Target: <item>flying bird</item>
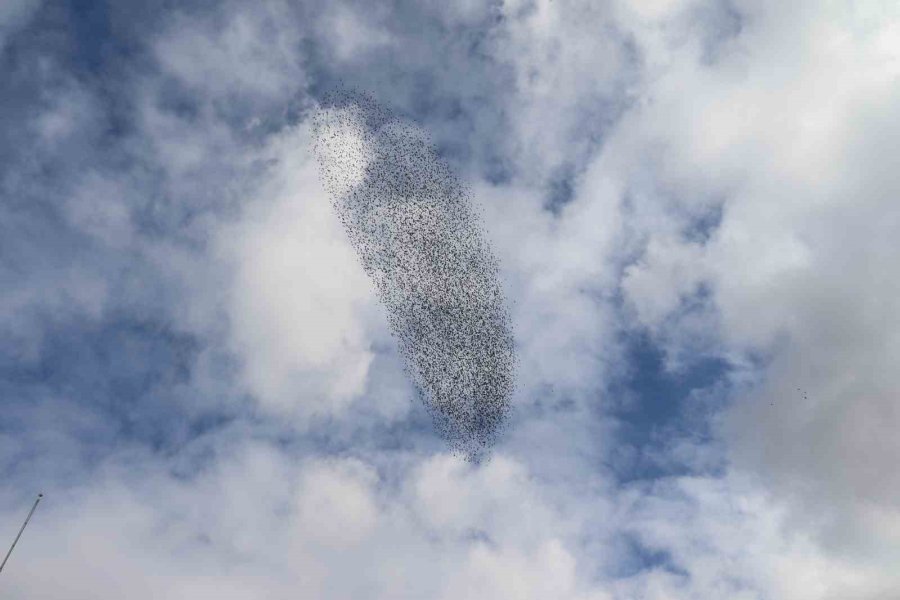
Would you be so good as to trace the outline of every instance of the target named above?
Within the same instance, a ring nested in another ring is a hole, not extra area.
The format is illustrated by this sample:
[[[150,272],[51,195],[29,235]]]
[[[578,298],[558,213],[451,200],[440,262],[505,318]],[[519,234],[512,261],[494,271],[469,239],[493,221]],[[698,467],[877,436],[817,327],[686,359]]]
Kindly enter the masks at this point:
[[[320,176],[336,214],[386,310],[389,324],[408,373],[440,432],[454,450],[475,461],[486,455],[507,419],[514,387],[515,347],[506,301],[500,284],[498,264],[471,206],[471,195],[436,152],[421,128],[403,121],[365,94],[343,91],[328,95],[313,116],[314,149],[320,168]]]

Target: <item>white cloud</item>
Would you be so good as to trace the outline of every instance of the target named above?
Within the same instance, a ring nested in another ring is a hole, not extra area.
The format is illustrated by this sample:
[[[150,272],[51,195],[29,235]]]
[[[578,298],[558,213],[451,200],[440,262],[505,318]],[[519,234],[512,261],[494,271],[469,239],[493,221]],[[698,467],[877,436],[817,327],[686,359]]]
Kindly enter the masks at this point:
[[[362,593],[371,598],[391,598],[400,593],[418,597],[447,598],[466,591],[492,598],[537,598],[549,593],[562,599],[605,598],[585,593],[571,549],[554,536],[554,514],[539,502],[523,506],[517,501],[535,493],[521,466],[501,457],[497,466],[483,473],[446,456],[434,456],[425,460],[454,472],[453,485],[463,514],[479,506],[500,517],[495,523],[485,521],[484,540],[468,538],[450,523],[441,523],[440,509],[420,501],[419,492],[434,484],[427,461],[390,475],[403,483],[385,487],[373,466],[355,458],[298,461],[268,446],[243,444],[223,453],[214,470],[185,481],[172,478],[161,464],[131,475],[110,464],[112,477],[95,480],[91,490],[72,496],[47,495],[10,569],[7,583],[10,597],[83,598],[127,593],[134,598],[188,598],[198,593],[247,598],[336,597]],[[510,509],[528,517],[528,535],[523,538],[506,512]],[[485,500],[478,496],[494,485],[500,494]],[[51,568],[55,577],[40,577]]]
[[[371,535],[379,517],[379,508],[376,504],[372,489],[377,482],[377,475],[371,468],[359,461],[349,460],[330,464],[319,464],[309,467],[302,477],[300,486],[302,491],[298,499],[298,512],[299,520],[295,532],[299,539],[309,539],[330,548],[341,548],[359,545],[363,540]]]
[[[503,138],[508,155],[519,163],[522,176],[532,185],[539,184],[556,169],[571,161],[580,168],[584,155],[591,150],[592,134],[598,137],[604,130],[604,118],[609,119],[621,101],[623,80],[629,73],[627,48],[622,44],[607,8],[590,2],[575,2],[564,5],[548,0],[534,2],[509,2],[503,4],[501,26],[492,34],[492,48],[495,58],[512,72],[512,90],[503,90],[510,116]]]
[[[258,101],[283,102],[292,92],[305,83],[305,74],[299,52],[302,35],[299,27],[292,25],[294,14],[287,3],[275,0],[255,4],[252,10],[233,4],[229,6],[223,22],[217,19],[201,19],[181,16],[173,20],[166,32],[155,44],[155,53],[165,73],[181,81],[202,97],[220,100],[251,98]]]
[[[380,317],[372,288],[332,211],[330,200],[318,181],[318,171],[311,153],[308,130],[304,128],[282,135],[272,152],[275,162],[259,199],[246,209],[247,219],[222,231],[217,242],[221,253],[237,264],[229,308],[235,346],[244,363],[251,388],[264,404],[286,411],[298,410],[307,414],[335,412],[364,391],[368,369],[373,357],[371,328],[385,325],[371,319]]]
[[[346,5],[334,4],[326,21],[329,33],[328,39],[334,50],[335,58],[340,61],[350,61],[362,59],[369,53],[391,43],[391,36],[372,17],[371,7],[366,7],[369,13],[364,16],[357,10]]]
[[[891,257],[898,224],[890,207],[897,183],[880,158],[888,155],[896,119],[892,51],[879,40],[895,25],[896,15],[862,20],[850,9],[796,3],[790,6],[756,5],[744,14],[744,29],[711,66],[699,65],[690,52],[674,53],[669,72],[648,83],[644,93],[649,101],[625,120],[608,152],[626,151],[636,165],[647,149],[664,148],[657,178],[672,198],[720,196],[724,201],[721,226],[705,244],[679,239],[651,224],[644,258],[627,272],[625,284],[642,322],[657,325],[677,308],[676,298],[702,274],[712,285],[715,314],[707,327],[720,330],[722,353],[773,352],[765,386],[737,402],[729,420],[729,438],[736,443],[737,466],[753,468],[766,482],[765,487],[798,501],[788,527],[810,532],[810,579],[834,579],[803,592],[782,582],[778,597],[838,597],[839,593],[873,598],[892,581],[879,556],[897,542],[888,524],[897,510],[892,460],[899,450],[888,432],[896,427],[892,370],[887,365],[897,360],[894,328],[890,327],[896,276]],[[835,553],[852,545],[857,556],[870,556],[870,561],[844,563]],[[661,195],[647,200],[666,212],[678,202]],[[866,516],[874,505],[880,506],[879,526]]]

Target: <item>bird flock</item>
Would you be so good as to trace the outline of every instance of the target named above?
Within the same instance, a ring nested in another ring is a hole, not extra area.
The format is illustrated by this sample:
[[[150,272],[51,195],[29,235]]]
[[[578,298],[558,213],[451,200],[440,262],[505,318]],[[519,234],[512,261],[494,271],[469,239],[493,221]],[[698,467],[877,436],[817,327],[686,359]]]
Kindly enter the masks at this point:
[[[312,117],[314,147],[322,183],[362,265],[383,304],[407,372],[439,430],[453,450],[476,462],[489,452],[508,417],[513,390],[516,357],[508,310],[498,275],[498,266],[472,209],[471,195],[437,154],[421,128],[401,120],[366,94],[341,90],[325,98]]]

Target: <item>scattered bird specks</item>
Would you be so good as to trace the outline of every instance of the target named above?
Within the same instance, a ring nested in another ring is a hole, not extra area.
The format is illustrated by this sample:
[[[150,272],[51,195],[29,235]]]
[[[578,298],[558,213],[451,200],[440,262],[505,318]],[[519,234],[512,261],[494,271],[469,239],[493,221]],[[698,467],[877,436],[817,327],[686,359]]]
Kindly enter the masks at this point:
[[[439,429],[453,449],[477,461],[491,448],[506,419],[514,386],[515,350],[508,312],[498,277],[498,266],[473,213],[469,194],[434,150],[421,129],[400,120],[365,94],[340,92],[327,97],[312,119],[316,151],[322,182],[368,276],[373,281],[409,374]]]

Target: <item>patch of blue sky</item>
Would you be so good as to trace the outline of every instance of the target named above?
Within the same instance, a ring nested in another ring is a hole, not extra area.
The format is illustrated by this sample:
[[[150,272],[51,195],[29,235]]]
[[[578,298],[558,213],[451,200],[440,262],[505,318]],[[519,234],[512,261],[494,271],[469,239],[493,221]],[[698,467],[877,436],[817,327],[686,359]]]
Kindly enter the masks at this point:
[[[185,415],[180,409],[178,390],[188,384],[198,348],[196,341],[189,336],[171,331],[158,324],[127,319],[98,323],[69,323],[45,332],[38,362],[31,365],[7,364],[2,367],[4,381],[10,388],[5,395],[5,403],[15,402],[16,390],[37,389],[74,406],[88,407],[102,414],[122,436],[142,440],[156,448],[184,435]]]
[[[642,543],[638,536],[630,535],[622,535],[619,541],[622,546],[618,546],[620,561],[617,571],[611,575],[620,578],[632,577],[642,571],[655,570],[660,570],[686,578],[690,575],[674,561],[672,555],[666,550],[652,548]]]
[[[706,210],[697,215],[693,216],[683,230],[682,234],[686,240],[701,244],[707,243],[717,230],[721,224],[723,216],[723,207],[721,203],[714,204]]]
[[[621,482],[693,473],[696,468],[710,466],[692,464],[669,454],[673,445],[679,442],[698,444],[710,443],[713,434],[709,429],[708,416],[727,405],[730,365],[725,359],[713,356],[702,356],[674,371],[666,367],[666,348],[645,331],[627,332],[623,337],[627,366],[626,375],[614,384],[609,393],[617,397],[612,414],[616,419],[616,447],[610,458],[609,466]]]

